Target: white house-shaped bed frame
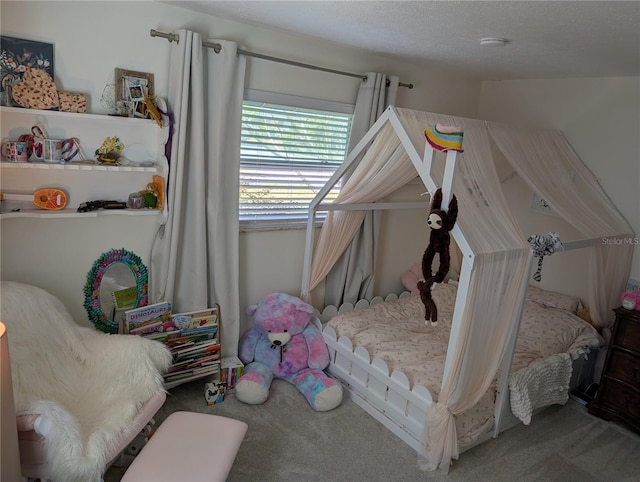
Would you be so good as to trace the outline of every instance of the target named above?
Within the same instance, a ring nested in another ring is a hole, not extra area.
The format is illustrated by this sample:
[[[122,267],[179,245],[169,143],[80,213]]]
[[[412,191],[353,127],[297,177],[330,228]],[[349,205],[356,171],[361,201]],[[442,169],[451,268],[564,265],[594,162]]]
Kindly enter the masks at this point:
[[[385,362],[379,359],[371,360],[367,350],[362,347],[354,348],[348,338],[342,336],[338,341],[334,330],[328,327],[323,332],[330,351],[332,361],[328,371],[346,383],[347,390],[354,401],[419,453],[425,455],[425,427],[427,412],[433,401],[428,389],[421,386],[410,387],[407,377],[401,371],[390,374]],[[322,204],[323,200],[336,183],[346,174],[352,172],[366,150],[381,129],[390,124],[418,174],[430,193],[434,193],[437,187],[432,171],[433,163],[436,153],[424,139],[423,131],[430,125],[423,126],[420,135],[425,143],[424,156],[420,156],[414,142],[417,138],[415,132],[409,133],[396,108],[389,106],[350,153],[345,161],[310,204],[306,239],[302,286],[302,297],[309,295],[316,217],[317,211],[395,209],[418,208],[428,210],[428,204],[423,202],[415,203],[381,202],[346,204]],[[493,431],[477,442],[494,437],[518,421],[510,413],[508,385],[511,365],[525,299],[527,282],[520,291],[518,314],[502,360],[494,413],[495,419]],[[451,233],[463,255],[458,289],[444,373],[448,373],[451,363],[451,350],[457,341],[476,257],[463,228],[457,223]],[[452,186],[458,160],[458,153],[454,151],[447,152],[442,184],[443,198],[443,209],[447,209],[452,193]],[[563,244],[564,250],[596,246],[602,243],[602,237],[593,237]],[[364,300],[355,305],[356,309],[370,304]],[[616,233],[619,237],[633,232],[630,227],[626,232]],[[533,256],[528,264],[531,273]],[[379,297],[371,303],[383,301]],[[352,305],[340,309],[354,309]]]

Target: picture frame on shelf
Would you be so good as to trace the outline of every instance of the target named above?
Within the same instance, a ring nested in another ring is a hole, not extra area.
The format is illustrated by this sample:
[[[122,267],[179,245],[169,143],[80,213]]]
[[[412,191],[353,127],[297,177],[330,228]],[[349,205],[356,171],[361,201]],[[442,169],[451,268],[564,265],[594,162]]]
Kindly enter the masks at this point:
[[[131,101],[140,101],[144,100],[143,88],[147,85],[139,82],[144,82],[144,80],[140,81],[137,80],[132,83],[130,80],[125,77],[125,82],[127,85],[129,96]]]
[[[141,101],[136,101],[135,104],[133,112],[134,117],[147,118],[149,117],[147,107],[143,100]]]
[[[115,105],[124,107],[128,111],[121,114],[143,118],[148,118],[148,114],[146,109],[140,106],[144,101],[144,96],[154,97],[154,74],[119,68],[115,68]]]
[[[0,105],[13,106],[19,106],[11,100],[10,90],[12,86],[20,82],[23,74],[29,69],[42,69],[54,80],[54,44],[1,35],[0,38]]]

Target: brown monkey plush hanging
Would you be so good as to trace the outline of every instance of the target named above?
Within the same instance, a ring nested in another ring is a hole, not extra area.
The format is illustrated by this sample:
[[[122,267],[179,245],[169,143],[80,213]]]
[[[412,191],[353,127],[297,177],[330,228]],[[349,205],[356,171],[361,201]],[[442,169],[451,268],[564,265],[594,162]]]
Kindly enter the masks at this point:
[[[453,194],[448,211],[441,210],[442,200],[442,189],[438,188],[433,197],[427,223],[430,228],[430,234],[429,243],[423,255],[422,264],[423,281],[419,281],[417,286],[420,292],[422,302],[425,306],[425,321],[431,321],[432,326],[437,325],[437,308],[431,296],[431,290],[434,283],[441,283],[449,271],[450,263],[450,236],[449,232],[453,229],[457,218],[458,210],[457,199]],[[440,263],[438,270],[434,276],[432,272],[432,263],[437,252]]]

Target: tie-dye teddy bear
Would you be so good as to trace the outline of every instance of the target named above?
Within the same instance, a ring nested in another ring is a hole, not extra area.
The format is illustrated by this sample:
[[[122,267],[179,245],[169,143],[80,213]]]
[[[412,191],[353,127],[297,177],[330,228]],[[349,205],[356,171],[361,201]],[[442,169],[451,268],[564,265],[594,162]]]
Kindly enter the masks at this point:
[[[273,293],[262,299],[258,305],[251,305],[247,310],[247,314],[253,318],[254,326],[244,334],[241,340],[239,357],[245,364],[243,375],[238,381],[235,388],[236,398],[248,404],[261,404],[267,400],[273,378],[283,379],[294,385],[305,397],[315,411],[326,411],[336,408],[342,401],[342,387],[337,381],[326,375],[323,371],[329,364],[329,353],[321,332],[311,321],[313,308],[298,298],[282,293]]]

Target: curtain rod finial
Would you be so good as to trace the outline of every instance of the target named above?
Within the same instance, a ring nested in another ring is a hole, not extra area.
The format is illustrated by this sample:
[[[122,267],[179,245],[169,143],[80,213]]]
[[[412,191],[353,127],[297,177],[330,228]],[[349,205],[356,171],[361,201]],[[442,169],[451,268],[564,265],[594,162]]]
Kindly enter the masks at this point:
[[[166,38],[170,43],[174,41],[179,42],[179,35],[174,33],[165,33],[159,32],[155,29],[151,29],[150,32],[150,36],[153,37],[159,37]]]

